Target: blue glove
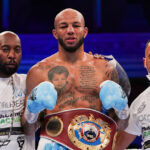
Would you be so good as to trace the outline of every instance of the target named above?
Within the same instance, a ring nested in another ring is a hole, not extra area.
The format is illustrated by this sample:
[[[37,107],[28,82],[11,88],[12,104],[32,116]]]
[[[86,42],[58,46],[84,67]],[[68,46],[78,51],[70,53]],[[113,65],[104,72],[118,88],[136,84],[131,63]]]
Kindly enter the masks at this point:
[[[34,113],[38,113],[45,109],[47,109],[51,110],[55,107],[57,100],[57,90],[56,92],[54,85],[50,82],[47,81],[43,82],[36,86],[31,92],[27,100],[27,108],[29,112]]]
[[[100,85],[100,89],[99,96],[101,101],[104,108],[104,109],[109,110],[107,109],[114,108],[116,110],[120,111],[126,108],[128,100],[126,95],[124,91],[122,90],[121,86],[113,81],[107,80],[105,81]]]
[[[67,148],[61,145],[56,143],[57,142],[53,142],[51,143],[47,143],[44,148],[44,150],[69,150]]]

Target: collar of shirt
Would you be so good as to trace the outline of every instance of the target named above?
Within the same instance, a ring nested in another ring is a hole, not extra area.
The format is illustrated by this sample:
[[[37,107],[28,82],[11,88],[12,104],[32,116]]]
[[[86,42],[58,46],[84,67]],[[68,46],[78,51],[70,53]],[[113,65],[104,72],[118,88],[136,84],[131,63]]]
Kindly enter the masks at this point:
[[[146,74],[147,79],[150,81],[150,74],[149,72],[147,76]]]

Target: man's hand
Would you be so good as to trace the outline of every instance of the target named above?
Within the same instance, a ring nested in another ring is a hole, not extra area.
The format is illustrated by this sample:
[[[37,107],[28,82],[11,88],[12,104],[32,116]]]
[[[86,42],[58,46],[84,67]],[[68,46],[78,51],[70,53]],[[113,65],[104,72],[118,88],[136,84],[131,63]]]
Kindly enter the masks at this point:
[[[50,82],[46,81],[44,82],[43,82],[36,86],[31,92],[27,100],[27,104],[25,112],[25,118],[27,119],[28,123],[33,123],[37,120],[38,116],[38,115],[42,110],[47,109],[51,110],[55,107],[57,100],[57,90],[56,92],[54,85]]]
[[[99,95],[104,109],[109,110],[107,109],[114,108],[117,113],[118,117],[121,119],[126,119],[128,116],[129,115],[127,107],[128,106],[127,104],[128,100],[126,95],[124,91],[122,89],[120,85],[113,81],[107,80],[103,82],[102,83],[100,86],[100,91]],[[121,116],[120,113],[122,114],[122,112],[124,116]]]
[[[27,102],[27,108],[30,112],[34,113],[38,113],[42,111],[42,110],[46,108],[47,109],[51,110],[55,107],[57,99],[57,92],[54,87],[54,85],[50,82],[46,81],[39,84],[39,85],[34,88],[30,94],[28,99]]]

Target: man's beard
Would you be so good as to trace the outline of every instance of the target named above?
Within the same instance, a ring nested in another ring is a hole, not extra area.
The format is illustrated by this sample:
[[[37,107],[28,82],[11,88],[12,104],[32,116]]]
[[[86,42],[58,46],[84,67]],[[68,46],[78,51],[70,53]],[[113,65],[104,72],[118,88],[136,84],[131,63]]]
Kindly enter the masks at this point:
[[[0,72],[6,75],[10,76],[16,72],[17,72],[17,71],[19,64],[17,64],[17,62],[13,68],[7,67],[7,65],[1,62],[0,63]]]
[[[84,38],[82,37],[75,46],[67,46],[60,37],[59,39],[58,37],[58,41],[65,51],[72,53],[76,51],[83,43],[84,42]]]

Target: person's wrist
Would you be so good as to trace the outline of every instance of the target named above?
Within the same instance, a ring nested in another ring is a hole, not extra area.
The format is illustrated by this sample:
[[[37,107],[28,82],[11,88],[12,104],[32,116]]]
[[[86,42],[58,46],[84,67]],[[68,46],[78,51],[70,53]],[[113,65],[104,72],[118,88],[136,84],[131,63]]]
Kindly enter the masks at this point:
[[[28,123],[31,124],[35,123],[37,121],[39,114],[40,113],[34,113],[30,112],[26,107],[25,111],[24,116]]]
[[[125,108],[125,109],[118,111],[116,108],[115,111],[116,115],[120,118],[118,119],[124,120],[128,118],[129,116],[129,109],[128,104]]]

